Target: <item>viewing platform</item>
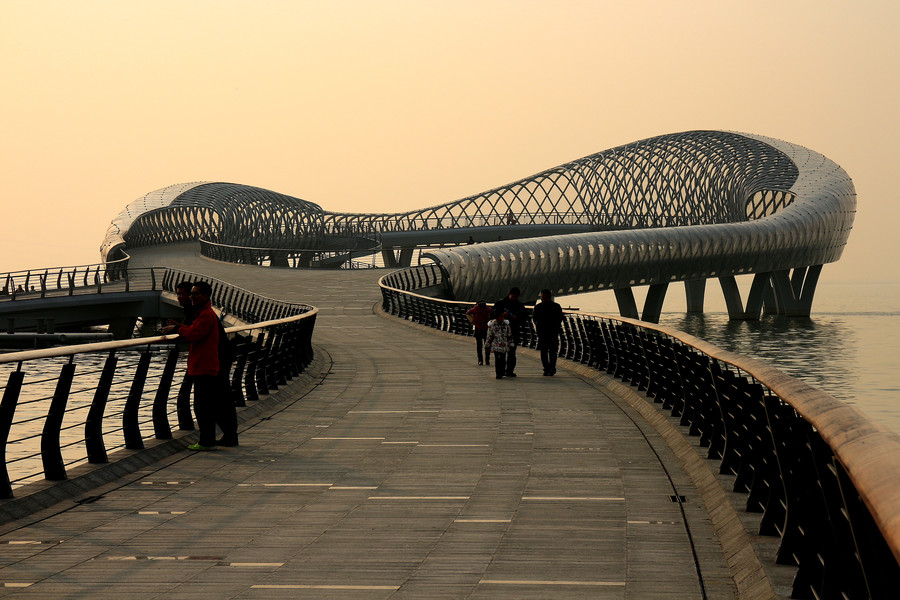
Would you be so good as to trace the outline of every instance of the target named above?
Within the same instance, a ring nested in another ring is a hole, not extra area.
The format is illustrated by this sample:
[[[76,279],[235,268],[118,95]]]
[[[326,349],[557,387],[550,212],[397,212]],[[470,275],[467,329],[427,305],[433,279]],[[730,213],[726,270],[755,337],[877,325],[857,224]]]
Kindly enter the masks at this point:
[[[217,263],[194,256],[181,245],[134,252],[133,266],[149,261],[204,273],[284,300],[309,302],[320,309],[315,336],[317,355],[306,380],[281,389],[269,401],[271,412],[242,423],[241,446],[203,453],[181,452],[83,496],[65,500],[35,514],[0,526],[0,597],[169,598],[761,598],[790,593],[767,579],[730,502],[723,503],[712,519],[703,502],[711,491],[697,487],[667,437],[679,436],[675,422],[661,416],[652,424],[633,407],[635,400],[656,411],[628,387],[571,363],[552,378],[544,377],[532,351],[522,350],[516,379],[495,380],[492,368],[475,366],[473,340],[430,332],[378,313],[380,271],[302,272]]]

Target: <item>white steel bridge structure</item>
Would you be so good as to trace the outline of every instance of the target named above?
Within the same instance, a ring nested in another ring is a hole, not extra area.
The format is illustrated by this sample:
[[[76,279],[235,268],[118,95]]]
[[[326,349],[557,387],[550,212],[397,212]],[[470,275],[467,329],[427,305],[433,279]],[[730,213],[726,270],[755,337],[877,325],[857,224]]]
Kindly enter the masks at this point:
[[[290,255],[302,266],[336,266],[363,254],[381,251],[388,266],[407,265],[417,247],[439,265],[443,278],[438,294],[450,299],[496,298],[517,285],[525,298],[534,298],[543,287],[560,295],[614,289],[622,316],[658,320],[669,283],[684,282],[689,311],[702,311],[707,280],[718,278],[732,319],[758,319],[763,311],[793,316],[809,316],[821,266],[839,259],[851,231],[856,209],[856,191],[847,173],[829,158],[796,144],[751,134],[719,131],[690,131],[651,138],[597,153],[461,200],[403,213],[330,213],[316,204],[260,188],[228,183],[183,183],[152,192],[132,203],[112,221],[101,250],[104,261],[120,259],[129,247],[201,239],[213,257],[247,263],[266,255],[271,265],[287,266]],[[754,277],[748,297],[742,299],[735,278],[743,274]],[[637,310],[632,287],[649,286],[643,310]]]

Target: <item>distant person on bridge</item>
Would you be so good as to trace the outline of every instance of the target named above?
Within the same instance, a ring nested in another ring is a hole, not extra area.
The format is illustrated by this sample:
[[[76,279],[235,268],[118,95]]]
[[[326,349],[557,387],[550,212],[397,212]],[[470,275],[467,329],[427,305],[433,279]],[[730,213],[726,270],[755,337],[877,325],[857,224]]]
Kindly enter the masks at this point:
[[[534,307],[532,314],[532,319],[538,338],[538,347],[540,353],[544,376],[553,376],[556,372],[556,364],[559,346],[559,336],[564,317],[561,306],[552,300],[552,292],[548,289],[543,289],[540,295],[541,302]]]
[[[486,348],[494,354],[495,362],[495,371],[496,379],[502,379],[506,372],[508,355],[512,345],[512,330],[509,322],[506,318],[510,315],[508,311],[502,311],[496,315],[494,319],[488,322],[486,340]]]
[[[494,303],[491,314],[495,318],[503,312],[508,312],[506,319],[511,330],[511,339],[508,350],[505,357],[505,376],[510,377],[516,377],[515,371],[516,363],[516,347],[520,342],[520,328],[526,321],[528,317],[528,312],[524,305],[519,301],[520,291],[518,287],[512,287],[505,298],[501,299]]]
[[[490,350],[486,350],[483,357],[483,347],[485,343],[487,332],[487,326],[491,312],[484,300],[478,300],[475,306],[467,311],[466,316],[473,325],[476,344],[477,365],[481,365],[485,364],[490,365]]]

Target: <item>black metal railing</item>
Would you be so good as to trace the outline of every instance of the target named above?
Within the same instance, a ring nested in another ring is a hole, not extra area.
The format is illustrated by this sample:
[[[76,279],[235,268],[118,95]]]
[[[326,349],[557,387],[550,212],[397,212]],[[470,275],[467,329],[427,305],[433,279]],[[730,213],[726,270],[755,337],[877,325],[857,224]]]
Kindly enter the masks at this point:
[[[796,565],[793,598],[895,598],[900,577],[900,478],[900,437],[873,422],[853,408],[757,360],[724,351],[678,330],[629,319],[567,311],[560,340],[560,357],[595,368],[628,383],[679,420],[706,451],[707,458],[718,460],[720,473],[733,475],[733,490],[746,494],[746,511],[762,513],[758,534],[781,537],[776,563]],[[459,335],[473,335],[465,313],[472,303],[447,301],[416,294],[413,290],[440,284],[444,277],[435,264],[396,271],[380,279],[384,311],[400,318]],[[536,347],[537,338],[530,321],[520,326],[522,347]]]
[[[171,418],[176,419],[178,430],[194,430],[190,407],[189,386],[184,384],[184,351],[175,343],[177,336],[169,335],[13,353],[0,355],[0,368],[9,371],[0,406],[0,498],[13,498],[13,488],[42,475],[52,481],[67,479],[67,468],[76,463],[107,463],[107,448],[143,449],[146,438],[172,439]],[[312,336],[318,310],[309,305],[278,302],[207,277],[172,269],[159,269],[158,289],[173,289],[177,281],[204,279],[211,282],[213,303],[246,323],[225,329],[232,340],[235,356],[228,378],[234,403],[241,408],[280,387],[303,371],[313,359]]]
[[[74,294],[88,289],[91,293],[111,284],[127,285],[128,264],[130,257],[117,260],[104,263],[25,270],[0,274],[0,300],[15,300],[19,298],[31,298]]]
[[[260,266],[276,266],[298,268],[371,268],[376,265],[362,262],[354,259],[366,256],[373,256],[379,251],[379,244],[372,240],[356,239],[354,244],[339,248],[293,248],[253,247],[230,245],[200,239],[201,255],[219,261]]]

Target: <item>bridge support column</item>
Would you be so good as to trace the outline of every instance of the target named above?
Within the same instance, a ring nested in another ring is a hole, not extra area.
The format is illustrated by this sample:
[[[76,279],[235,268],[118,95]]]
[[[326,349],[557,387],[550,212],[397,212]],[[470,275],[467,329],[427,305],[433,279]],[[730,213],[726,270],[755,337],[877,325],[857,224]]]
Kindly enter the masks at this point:
[[[288,259],[287,252],[276,252],[278,251],[270,253],[270,265],[273,267],[290,267]]]
[[[654,284],[650,285],[645,301],[643,311],[642,320],[653,323],[658,323],[659,321],[667,289],[668,283]]]
[[[770,287],[771,273],[756,273],[754,277],[749,295],[745,306],[741,298],[739,289],[734,276],[727,276],[719,277],[730,319],[735,320],[759,320],[762,310],[762,306],[766,291]]]
[[[705,294],[706,288],[706,279],[699,279],[697,280],[688,280],[684,282],[685,287],[687,310],[688,313],[703,313],[704,309]]]
[[[398,267],[399,265],[394,252],[392,248],[387,247],[382,249],[382,256],[385,266],[385,267],[394,268]]]
[[[632,288],[628,287],[626,288],[615,288],[614,290],[620,314],[623,317],[636,319],[640,318],[637,308]]]
[[[788,271],[777,271],[772,274],[772,280],[777,307],[777,312],[786,316],[803,317],[809,317],[818,279],[822,269],[822,265],[814,265],[809,267],[797,268],[789,275]]]
[[[414,248],[402,248],[400,252],[400,256],[399,261],[401,267],[407,267],[411,266],[411,264]]]
[[[108,331],[113,334],[114,340],[127,339],[131,338],[137,321],[137,317],[117,317],[110,320]]]

